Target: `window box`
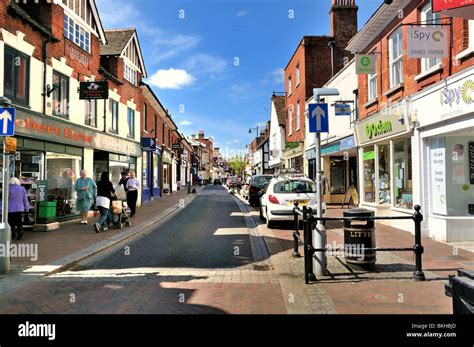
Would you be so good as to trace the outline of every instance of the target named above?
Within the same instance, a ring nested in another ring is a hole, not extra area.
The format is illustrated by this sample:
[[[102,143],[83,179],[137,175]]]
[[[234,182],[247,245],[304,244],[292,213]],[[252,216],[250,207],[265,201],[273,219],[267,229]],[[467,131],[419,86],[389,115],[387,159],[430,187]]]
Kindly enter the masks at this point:
[[[401,83],[397,85],[390,89],[386,92],[383,94],[387,97],[399,91],[405,90],[404,89],[404,83]]]
[[[438,63],[438,64],[423,72],[415,76],[414,80],[418,82],[418,81],[423,79],[431,75],[441,71],[443,70],[443,65],[442,63]]]
[[[378,104],[378,98],[376,98],[368,102],[363,105],[364,108],[369,108],[377,104]]]

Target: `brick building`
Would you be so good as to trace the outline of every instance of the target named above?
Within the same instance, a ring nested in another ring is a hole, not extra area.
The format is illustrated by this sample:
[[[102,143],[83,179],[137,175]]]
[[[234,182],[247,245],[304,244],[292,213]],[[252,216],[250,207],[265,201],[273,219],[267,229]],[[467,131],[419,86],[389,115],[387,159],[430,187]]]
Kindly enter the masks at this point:
[[[304,36],[285,68],[285,86],[286,98],[285,107],[287,115],[286,122],[286,148],[283,155],[286,167],[298,169],[303,172],[305,166],[303,157],[304,153],[305,127],[304,115],[306,102],[313,94],[313,88],[321,87],[346,64],[350,61],[352,56],[350,52],[345,51],[348,42],[357,32],[357,7],[354,0],[333,0],[330,12],[330,36]]]
[[[18,151],[14,174],[21,179],[22,183],[34,199],[34,183],[38,180],[48,180],[48,196],[57,202],[57,219],[74,217],[77,212],[75,208],[76,193],[72,187],[81,169],[86,169],[90,177],[96,178],[103,171],[110,171],[114,183],[118,182],[120,170],[141,170],[141,151],[139,139],[141,103],[139,83],[146,74],[142,58],[137,61],[133,59],[141,56],[136,31],[132,35],[131,41],[135,45],[134,49],[118,54],[108,62],[102,53],[102,48],[113,44],[114,39],[108,40],[109,32],[104,31],[94,0],[63,0],[58,2],[4,1],[0,2],[0,80],[0,94],[10,99],[16,110],[16,135]],[[109,100],[86,101],[79,99],[79,81],[108,81]],[[30,200],[32,207],[27,224],[35,223],[35,202]],[[133,58],[127,70],[128,75],[124,77],[122,61],[126,61],[129,57]]]
[[[360,122],[355,126],[359,148],[359,170],[361,205],[386,214],[400,215],[413,213],[413,204],[420,204],[426,217],[423,226],[424,232],[434,238],[447,241],[474,240],[473,224],[474,182],[474,156],[468,159],[468,149],[474,146],[474,96],[474,21],[460,18],[449,18],[440,13],[432,13],[430,1],[394,0],[391,5],[383,4],[347,46],[352,53],[374,53],[376,58],[376,74],[358,76]],[[411,58],[406,54],[409,29],[423,27],[427,22],[437,33],[437,37],[447,37],[447,53],[445,58]],[[396,223],[400,226],[412,231],[412,224]]]

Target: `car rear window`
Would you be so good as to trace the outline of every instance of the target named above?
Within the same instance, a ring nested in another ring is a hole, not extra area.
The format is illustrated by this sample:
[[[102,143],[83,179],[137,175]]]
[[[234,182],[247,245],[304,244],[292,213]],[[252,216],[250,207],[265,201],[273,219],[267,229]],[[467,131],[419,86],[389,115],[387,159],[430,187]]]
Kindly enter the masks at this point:
[[[284,181],[275,184],[274,189],[274,193],[293,193],[297,192],[302,193],[316,193],[316,186],[313,182],[297,180],[290,180]]]
[[[272,178],[272,176],[261,176],[257,177],[254,177],[251,182],[252,187],[253,186],[260,187],[260,188],[265,186]]]

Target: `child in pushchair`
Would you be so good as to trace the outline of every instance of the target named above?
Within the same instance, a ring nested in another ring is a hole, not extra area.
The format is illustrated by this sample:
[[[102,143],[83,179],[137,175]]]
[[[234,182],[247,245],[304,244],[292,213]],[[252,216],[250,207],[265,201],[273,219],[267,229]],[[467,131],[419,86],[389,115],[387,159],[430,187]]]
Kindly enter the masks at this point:
[[[111,206],[109,210],[108,219],[108,223],[117,229],[122,229],[124,226],[127,227],[131,226],[130,217],[130,210],[127,205],[127,203],[121,200],[116,197],[111,199]]]

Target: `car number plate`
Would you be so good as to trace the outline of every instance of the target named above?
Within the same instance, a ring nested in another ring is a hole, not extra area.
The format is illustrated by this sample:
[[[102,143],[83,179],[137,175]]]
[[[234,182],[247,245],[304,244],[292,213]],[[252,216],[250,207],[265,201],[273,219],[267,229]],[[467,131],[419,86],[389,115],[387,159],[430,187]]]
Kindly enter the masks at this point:
[[[309,204],[309,200],[292,200],[288,201],[288,203],[289,206],[294,206],[294,203],[297,202],[298,202],[299,207],[300,206],[307,206]]]

